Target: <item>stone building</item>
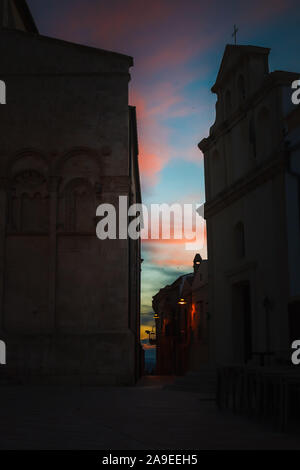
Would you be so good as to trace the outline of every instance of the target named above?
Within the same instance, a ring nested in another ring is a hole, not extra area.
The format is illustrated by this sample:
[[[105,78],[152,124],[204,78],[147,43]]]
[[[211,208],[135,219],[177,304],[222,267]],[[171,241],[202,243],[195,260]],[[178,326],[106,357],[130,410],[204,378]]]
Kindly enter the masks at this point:
[[[300,75],[281,71],[269,72],[268,59],[270,50],[262,47],[227,45],[217,78],[211,91],[217,95],[216,118],[208,136],[198,144],[204,155],[206,196],[205,215],[207,223],[211,328],[211,357],[214,362],[245,363],[252,361],[289,360],[291,339],[300,337],[299,306],[300,288],[299,201],[299,119],[291,118],[291,114],[300,112],[291,101],[291,83]]]
[[[188,340],[189,344],[188,367],[188,371],[199,371],[201,367],[209,362],[209,332],[210,320],[208,296],[209,295],[208,286],[208,260],[203,260],[199,254],[197,254],[194,260],[194,274],[191,286],[188,282],[184,284],[182,294],[187,304],[184,308],[186,311],[185,313],[189,319],[189,336]]]
[[[139,375],[140,363],[139,319],[140,297],[140,242],[124,239],[100,241],[96,236],[96,207],[102,203],[111,203],[118,207],[118,196],[128,196],[128,204],[141,201],[138,164],[138,153],[135,108],[128,106],[129,69],[133,64],[132,58],[125,55],[75,44],[39,35],[25,1],[2,1],[0,2],[1,22],[0,40],[1,62],[1,79],[6,82],[7,104],[1,108],[0,205],[0,337],[7,344],[7,366],[1,369],[1,375],[22,382],[133,384]]]
[[[199,371],[202,365],[208,362],[209,317],[208,306],[208,260],[202,260],[198,253],[194,260],[194,272],[180,277],[171,284],[160,290],[153,298],[153,308],[156,315],[156,340],[157,356],[156,373],[164,375],[182,375],[189,371]]]

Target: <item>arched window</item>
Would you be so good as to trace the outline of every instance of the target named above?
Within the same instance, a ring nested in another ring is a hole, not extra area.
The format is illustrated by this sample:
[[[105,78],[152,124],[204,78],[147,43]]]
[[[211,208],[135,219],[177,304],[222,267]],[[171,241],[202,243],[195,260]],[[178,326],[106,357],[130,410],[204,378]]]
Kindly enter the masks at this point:
[[[75,178],[68,183],[60,197],[60,209],[59,214],[60,224],[60,228],[65,231],[76,232],[93,232],[95,225],[94,221],[95,209],[95,201],[94,192],[89,181],[84,178]]]
[[[24,232],[46,232],[48,229],[48,224],[49,202],[48,198],[42,197],[41,193],[37,193],[31,196],[26,193],[22,194],[21,217],[21,230]]]
[[[243,222],[240,221],[235,225],[234,230],[234,238],[235,250],[237,258],[241,258],[245,257],[246,252],[245,247],[245,233],[244,226]]]
[[[243,75],[240,75],[238,79],[237,86],[238,92],[238,96],[239,104],[241,104],[246,98],[245,80]]]
[[[49,198],[46,178],[44,174],[32,167],[27,168],[20,171],[16,171],[12,178],[12,195],[10,203],[10,212],[9,221],[10,227],[13,231],[26,232],[47,232],[49,227]],[[25,159],[18,162],[20,168],[29,162]]]

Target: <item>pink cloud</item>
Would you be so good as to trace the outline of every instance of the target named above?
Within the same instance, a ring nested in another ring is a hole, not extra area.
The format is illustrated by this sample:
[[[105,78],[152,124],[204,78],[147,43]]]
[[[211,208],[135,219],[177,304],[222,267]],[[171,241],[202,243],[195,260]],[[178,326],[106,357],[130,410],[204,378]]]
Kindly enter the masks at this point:
[[[170,159],[176,157],[176,149],[172,145],[168,125],[164,122],[167,118],[186,117],[200,113],[187,99],[184,93],[185,86],[201,74],[200,65],[196,71],[192,68],[191,61],[209,50],[225,32],[221,29],[227,26],[220,22],[216,16],[216,8],[221,18],[226,12],[226,6],[215,2],[206,3],[192,0],[185,2],[181,0],[154,0],[150,2],[145,0],[112,0],[108,2],[81,1],[73,0],[71,10],[53,19],[54,34],[68,40],[88,43],[97,47],[119,51],[134,56],[135,66],[132,72],[133,80],[130,104],[137,105],[139,131],[141,175],[144,188],[153,187],[159,180],[159,175]],[[254,0],[254,2],[237,6],[237,21],[249,23],[249,19],[258,22],[277,15],[292,5],[292,0]],[[184,157],[187,161],[201,162],[201,153],[196,149],[197,138],[186,150]]]
[[[131,92],[130,102],[136,105],[137,111],[139,140],[140,144],[139,149],[139,164],[143,183],[146,188],[154,186],[158,180],[159,174],[170,158],[170,151],[168,147],[168,136],[167,129],[160,126],[155,117],[156,116],[150,113],[148,101],[139,94],[135,92]]]
[[[202,45],[200,42],[194,43],[188,38],[176,38],[175,40],[170,41],[162,47],[160,47],[151,55],[142,59],[139,64],[144,73],[154,73],[158,70],[165,68],[169,69],[186,63],[202,49]],[[204,45],[207,46],[208,42]]]
[[[183,73],[178,77],[180,84],[175,84],[170,81],[159,82],[150,87],[146,87],[141,91],[137,91],[138,87],[134,88],[130,88],[130,103],[136,106],[137,110],[139,140],[140,144],[139,158],[140,168],[143,183],[145,188],[153,187],[159,180],[159,176],[162,170],[175,155],[177,150],[173,148],[169,127],[162,122],[172,117],[189,116],[196,113],[196,109],[192,105],[188,106],[182,91],[182,83],[187,84],[195,78],[194,74],[188,73]],[[194,142],[185,154],[186,160],[201,162],[201,156],[196,144],[197,140],[196,137]]]
[[[167,266],[174,267],[179,269],[183,269],[190,268],[192,271],[193,261],[194,257],[196,253],[200,251],[201,256],[206,259],[207,253],[206,247],[201,250],[189,251],[185,250],[184,242],[178,243],[173,242],[171,243],[151,243],[150,254],[150,263],[151,263],[157,266]]]

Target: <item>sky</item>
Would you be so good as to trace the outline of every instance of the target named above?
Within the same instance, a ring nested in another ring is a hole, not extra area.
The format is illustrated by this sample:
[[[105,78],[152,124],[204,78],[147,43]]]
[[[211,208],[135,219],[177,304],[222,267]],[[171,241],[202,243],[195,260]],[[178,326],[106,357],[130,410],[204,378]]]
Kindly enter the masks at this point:
[[[197,146],[201,139],[207,136],[215,117],[215,97],[210,90],[215,80],[226,44],[233,43],[232,33],[234,24],[238,25],[237,44],[249,44],[271,48],[270,61],[270,70],[288,70],[300,72],[299,38],[300,8],[299,0],[213,0],[209,1],[191,0],[27,0],[41,34],[91,46],[123,53],[132,56],[135,64],[131,71],[130,94],[130,104],[137,107],[139,146],[139,161],[141,176],[143,202],[147,205],[154,203],[203,203],[205,199],[203,157]],[[180,275],[191,271],[195,252],[185,250],[183,241],[172,241],[168,243],[159,240],[143,242],[142,291],[142,338],[146,337],[143,331],[153,324],[152,297],[162,287],[173,282]]]

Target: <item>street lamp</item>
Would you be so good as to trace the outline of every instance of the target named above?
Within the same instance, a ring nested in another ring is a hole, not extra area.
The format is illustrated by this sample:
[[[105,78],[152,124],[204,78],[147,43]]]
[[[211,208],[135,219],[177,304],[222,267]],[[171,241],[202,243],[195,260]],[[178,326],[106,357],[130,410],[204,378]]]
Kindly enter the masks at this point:
[[[187,303],[184,298],[180,298],[178,302],[178,305],[186,305]]]
[[[149,334],[149,344],[151,345],[155,345],[156,343],[156,333],[153,331],[154,327],[152,327],[152,331],[150,330],[145,330],[145,332],[148,336]]]

